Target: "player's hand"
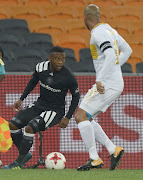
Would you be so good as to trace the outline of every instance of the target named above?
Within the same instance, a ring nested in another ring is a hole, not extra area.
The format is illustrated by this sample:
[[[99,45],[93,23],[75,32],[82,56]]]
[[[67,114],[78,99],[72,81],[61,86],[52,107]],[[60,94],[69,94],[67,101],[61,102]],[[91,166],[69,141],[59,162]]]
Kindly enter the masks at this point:
[[[100,94],[104,94],[105,93],[105,89],[103,85],[102,87],[102,82],[100,81],[98,81],[96,82],[97,90]]]
[[[63,118],[62,119],[59,123],[59,127],[64,128],[66,128],[67,127],[69,123],[69,119],[65,117]]]
[[[18,101],[14,103],[13,108],[14,111],[19,111],[22,104],[22,100],[18,100]]]

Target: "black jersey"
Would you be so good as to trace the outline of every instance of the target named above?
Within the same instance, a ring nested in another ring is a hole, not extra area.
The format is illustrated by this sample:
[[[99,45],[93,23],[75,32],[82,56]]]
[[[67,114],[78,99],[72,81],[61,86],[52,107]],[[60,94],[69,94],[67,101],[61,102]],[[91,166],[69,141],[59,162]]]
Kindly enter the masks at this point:
[[[74,76],[64,65],[60,71],[53,72],[55,73],[50,72],[50,63],[51,62],[47,61],[45,62],[37,63],[35,71],[25,90],[20,99],[24,100],[27,96],[34,88],[38,83],[40,80],[40,96],[37,101],[37,104],[44,109],[48,109],[50,108],[54,110],[59,110],[64,111],[65,107],[65,97],[69,89],[71,91],[72,97],[71,106],[70,104],[69,110],[66,116],[69,120],[72,116],[78,104],[79,100],[80,97],[78,88],[78,84]]]

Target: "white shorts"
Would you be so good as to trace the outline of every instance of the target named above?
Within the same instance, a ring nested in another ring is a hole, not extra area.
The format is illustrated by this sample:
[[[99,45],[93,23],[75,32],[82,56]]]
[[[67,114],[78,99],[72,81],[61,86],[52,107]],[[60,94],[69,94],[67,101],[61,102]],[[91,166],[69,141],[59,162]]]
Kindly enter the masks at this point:
[[[119,91],[112,89],[106,89],[104,94],[101,94],[97,91],[96,86],[95,84],[91,89],[89,89],[87,93],[84,97],[79,107],[80,108],[82,109],[91,115],[91,117],[95,117],[101,112],[105,112],[110,105],[119,97],[122,92],[120,91]]]

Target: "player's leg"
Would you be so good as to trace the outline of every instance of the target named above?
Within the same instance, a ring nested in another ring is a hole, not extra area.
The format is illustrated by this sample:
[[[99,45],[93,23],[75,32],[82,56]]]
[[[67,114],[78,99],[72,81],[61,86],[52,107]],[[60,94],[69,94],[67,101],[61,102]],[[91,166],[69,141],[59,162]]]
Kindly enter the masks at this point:
[[[19,164],[21,164],[26,155],[29,151],[33,144],[33,140],[35,133],[40,131],[44,131],[49,127],[51,127],[56,124],[62,119],[63,115],[63,114],[55,112],[56,111],[46,111],[44,112],[43,112],[38,116],[29,122],[29,123],[26,127],[24,133],[23,139],[20,147],[19,154],[19,155],[16,161]]]
[[[96,147],[95,140],[95,136],[93,127],[89,121],[90,117],[87,116],[87,112],[84,110],[80,108],[79,108],[76,114],[75,119],[78,125],[79,130],[83,141],[85,145],[88,150],[90,159],[89,160],[85,165],[80,166],[77,170],[88,170],[92,168],[101,168],[103,165],[103,161],[99,158]]]
[[[106,148],[108,151],[110,155],[114,153],[115,151],[116,146],[115,146],[105,133],[100,125],[93,120],[92,119],[91,123],[93,127],[95,135],[95,139],[101,144],[106,147]]]
[[[94,129],[95,135],[96,140],[100,143],[105,146],[111,156],[111,163],[110,170],[114,170],[118,164],[120,159],[122,156],[124,152],[123,148],[117,146],[113,144],[111,140],[108,137],[103,130],[100,125],[93,120],[92,119],[91,123]],[[100,110],[104,112],[105,112],[108,107],[118,98],[121,93],[121,92],[115,90],[109,89],[107,90],[106,90],[104,95],[99,95],[102,102],[103,102],[103,106],[101,103]],[[98,113],[93,116],[96,117]]]
[[[12,118],[9,124],[11,135],[12,139],[14,143],[18,149],[19,150],[23,137],[22,128],[26,126],[29,122],[31,120],[35,117],[39,115],[39,111],[38,110],[34,104],[32,104],[21,110]]]
[[[22,128],[28,124],[30,120],[37,116],[40,113],[36,106],[33,104],[34,105],[30,105],[26,108],[18,112],[11,120],[9,124],[10,126],[11,135],[13,142],[16,146],[18,149],[19,151],[20,149],[20,148],[23,138],[23,133],[21,128]],[[22,162],[20,166],[21,167],[23,167],[24,164],[32,158],[32,154],[29,152],[28,152]],[[12,167],[9,165],[7,165],[2,168],[4,169],[8,169]],[[15,162],[14,164],[12,163],[13,165],[11,166],[14,166]],[[17,163],[16,166],[18,165]]]

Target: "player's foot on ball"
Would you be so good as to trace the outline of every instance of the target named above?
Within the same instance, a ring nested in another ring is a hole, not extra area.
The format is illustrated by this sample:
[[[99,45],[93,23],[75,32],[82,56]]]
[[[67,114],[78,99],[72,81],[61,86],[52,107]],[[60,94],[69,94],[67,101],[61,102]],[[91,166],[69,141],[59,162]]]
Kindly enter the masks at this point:
[[[122,157],[124,153],[124,152],[123,148],[116,146],[114,154],[111,155],[111,165],[109,169],[110,170],[114,170],[119,164],[119,162]]]
[[[76,169],[79,171],[83,171],[81,170],[85,171],[83,170],[89,170],[93,168],[102,168],[103,164],[104,165],[102,160],[99,158],[98,160],[94,160],[90,159],[89,160],[86,164],[81,166]]]
[[[21,169],[24,165],[24,164],[28,162],[32,157],[32,153],[30,152],[28,152],[26,156],[24,158],[21,164]]]
[[[21,168],[20,164],[16,161],[14,161],[14,162],[8,165],[2,167],[2,169],[21,169]]]

